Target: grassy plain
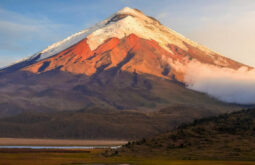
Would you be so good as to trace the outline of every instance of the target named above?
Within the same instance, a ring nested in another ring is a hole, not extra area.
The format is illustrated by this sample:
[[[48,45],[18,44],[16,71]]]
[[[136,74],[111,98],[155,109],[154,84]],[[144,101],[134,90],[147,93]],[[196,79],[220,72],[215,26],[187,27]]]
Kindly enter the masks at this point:
[[[89,164],[111,165],[123,164],[138,165],[255,165],[255,162],[245,161],[229,161],[195,160],[171,160],[167,157],[140,157],[120,156],[106,157],[101,154],[105,151],[103,149],[87,150],[64,150],[59,151],[55,150],[17,150],[19,149],[11,150],[6,150],[1,149],[0,152],[0,164],[3,165],[85,165]]]

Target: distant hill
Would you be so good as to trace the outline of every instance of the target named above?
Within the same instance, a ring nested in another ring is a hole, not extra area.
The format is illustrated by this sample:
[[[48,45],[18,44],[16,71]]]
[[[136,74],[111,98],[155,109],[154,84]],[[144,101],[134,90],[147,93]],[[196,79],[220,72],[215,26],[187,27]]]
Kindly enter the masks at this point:
[[[0,137],[45,138],[55,138],[78,139],[125,139],[134,140],[139,138],[155,136],[160,133],[164,133],[185,122],[192,122],[194,118],[198,119],[199,118],[217,115],[214,111],[206,111],[201,108],[194,108],[178,105],[180,106],[174,106],[162,109],[156,112],[146,112],[146,113],[134,111],[116,110],[96,108],[89,108],[73,112],[71,111],[44,113],[35,112],[33,111],[19,114],[19,115],[7,117],[0,119]]]
[[[168,133],[159,135],[152,138],[147,138],[134,142],[129,143],[120,150],[120,154],[150,155],[166,156],[172,159],[201,159],[199,160],[208,159],[233,160],[255,160],[255,109],[250,109],[223,115],[194,121],[192,124],[180,126],[180,127]]]

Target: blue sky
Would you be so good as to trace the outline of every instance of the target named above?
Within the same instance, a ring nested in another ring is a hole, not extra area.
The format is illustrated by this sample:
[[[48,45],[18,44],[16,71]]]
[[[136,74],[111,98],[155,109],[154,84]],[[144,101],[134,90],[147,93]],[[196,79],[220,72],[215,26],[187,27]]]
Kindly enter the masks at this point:
[[[193,40],[198,42],[226,56],[250,65],[255,66],[255,0],[249,0],[163,0],[159,1],[151,0],[0,0],[0,67],[6,65],[20,59],[31,55],[45,48],[49,45],[85,28],[86,28],[106,18],[117,11],[126,6],[140,9],[146,14],[154,17],[158,19],[165,25]]]

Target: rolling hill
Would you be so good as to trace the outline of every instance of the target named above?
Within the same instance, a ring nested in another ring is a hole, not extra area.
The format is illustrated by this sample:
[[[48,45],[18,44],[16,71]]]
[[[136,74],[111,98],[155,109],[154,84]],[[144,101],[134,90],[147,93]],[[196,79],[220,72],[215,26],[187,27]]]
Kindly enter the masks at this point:
[[[250,109],[222,115],[217,117],[213,117],[196,120],[191,124],[183,125],[174,130],[164,134],[161,134],[151,138],[147,138],[137,141],[128,143],[120,152],[120,154],[135,154],[136,156],[153,155],[153,156],[158,155],[172,159],[194,159],[203,160],[207,159],[218,160],[255,160],[255,141],[254,137],[255,133],[255,109]]]

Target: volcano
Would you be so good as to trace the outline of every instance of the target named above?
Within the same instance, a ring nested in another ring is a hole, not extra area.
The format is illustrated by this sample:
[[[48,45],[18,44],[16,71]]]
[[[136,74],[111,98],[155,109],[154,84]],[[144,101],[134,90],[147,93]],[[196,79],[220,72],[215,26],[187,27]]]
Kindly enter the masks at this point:
[[[240,106],[222,102],[202,93],[191,90],[186,87],[185,81],[185,74],[187,71],[187,65],[192,62],[196,62],[220,68],[228,68],[236,70],[242,67],[250,67],[220,55],[199,44],[188,39],[174,31],[162,25],[159,21],[152,17],[147,16],[139,10],[126,7],[94,26],[76,33],[65,39],[53,44],[47,48],[27,58],[0,70],[0,97],[1,117],[11,116],[24,113],[45,112],[50,113],[69,112],[73,112],[95,108],[106,109],[116,111],[126,111],[138,113],[145,113],[150,115],[154,113],[163,113],[172,116],[171,120],[176,123],[184,121],[211,115],[228,112],[240,109]]]

